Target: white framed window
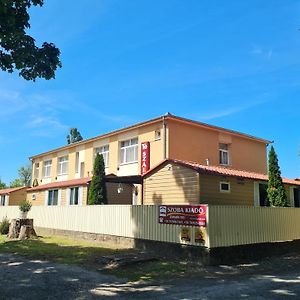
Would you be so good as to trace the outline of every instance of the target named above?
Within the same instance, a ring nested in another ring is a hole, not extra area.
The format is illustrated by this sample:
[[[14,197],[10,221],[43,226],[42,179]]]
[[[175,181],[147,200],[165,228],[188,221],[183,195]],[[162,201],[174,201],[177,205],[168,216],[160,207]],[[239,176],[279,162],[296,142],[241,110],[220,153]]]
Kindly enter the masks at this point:
[[[57,189],[55,190],[49,190],[48,193],[48,200],[47,202],[49,206],[59,205],[58,204],[58,191]]]
[[[34,178],[38,178],[39,176],[39,163],[38,162],[34,164]]]
[[[5,195],[1,195],[0,198],[0,206],[5,206],[6,202],[5,204]]]
[[[219,144],[219,161],[220,165],[229,165],[229,145],[227,144]]]
[[[160,140],[161,138],[161,131],[159,130],[155,130],[155,140]]]
[[[52,160],[46,160],[48,161],[44,161],[43,166],[43,177],[49,177],[51,176],[51,172]]]
[[[79,203],[79,187],[73,187],[71,188],[70,189],[69,204],[72,205],[78,205]]]
[[[62,156],[64,157],[59,157],[58,159],[58,163],[57,174],[60,175],[64,175],[68,173],[68,156]]]
[[[104,145],[106,146],[97,147],[95,150],[95,157],[97,153],[102,154],[104,161],[105,167],[108,167],[109,163],[109,145]]]
[[[134,138],[129,140],[123,141],[120,144],[120,160],[121,164],[136,162],[138,161],[138,138]]]
[[[228,182],[220,182],[220,187],[219,185],[220,192],[225,193],[230,193],[230,183]]]

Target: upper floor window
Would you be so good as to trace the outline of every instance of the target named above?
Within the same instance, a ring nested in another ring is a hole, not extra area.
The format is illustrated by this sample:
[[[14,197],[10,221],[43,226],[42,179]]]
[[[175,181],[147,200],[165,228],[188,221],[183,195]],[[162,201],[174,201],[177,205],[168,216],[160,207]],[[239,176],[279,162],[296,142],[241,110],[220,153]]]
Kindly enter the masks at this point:
[[[39,176],[39,163],[35,163],[34,166],[34,178],[38,178]]]
[[[64,175],[68,173],[68,156],[62,156],[64,157],[59,157],[58,160],[58,165],[57,174],[60,175]]]
[[[123,163],[137,162],[138,160],[138,138],[133,138],[133,139],[122,141],[120,145],[120,162]]]
[[[43,177],[49,177],[51,176],[51,172],[52,160],[46,160],[48,161],[44,161],[43,166]]]
[[[229,145],[227,144],[219,144],[219,163],[222,165],[229,165]]]
[[[102,154],[104,161],[105,167],[108,167],[109,161],[109,145],[104,145],[106,146],[99,147],[95,149],[95,154],[100,153],[98,154]]]

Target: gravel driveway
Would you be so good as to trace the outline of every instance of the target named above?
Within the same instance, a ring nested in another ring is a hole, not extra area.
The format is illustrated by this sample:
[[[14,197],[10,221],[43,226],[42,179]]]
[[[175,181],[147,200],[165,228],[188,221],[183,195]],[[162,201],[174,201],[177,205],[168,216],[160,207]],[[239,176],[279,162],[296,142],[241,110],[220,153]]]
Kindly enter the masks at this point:
[[[300,255],[284,256],[258,263],[236,266],[229,266],[207,267],[199,270],[198,275],[187,279],[171,279],[166,281],[153,283],[129,283],[125,280],[121,280],[111,276],[107,276],[97,272],[88,271],[76,266],[70,266],[35,260],[29,260],[9,254],[0,254],[0,299],[94,299],[98,298],[119,299],[226,299],[300,299]]]

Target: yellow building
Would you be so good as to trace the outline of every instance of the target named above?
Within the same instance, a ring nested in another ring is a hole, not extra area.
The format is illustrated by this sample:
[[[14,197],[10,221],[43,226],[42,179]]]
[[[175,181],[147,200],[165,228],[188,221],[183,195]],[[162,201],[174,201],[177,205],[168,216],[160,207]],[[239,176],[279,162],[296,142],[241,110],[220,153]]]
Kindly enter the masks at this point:
[[[179,160],[167,159],[145,174],[143,180],[143,204],[148,205],[173,204],[171,205],[184,204],[235,205],[260,206],[266,206],[267,195],[266,191],[268,178],[268,175],[264,174],[228,168],[221,166],[207,166],[195,163]],[[293,207],[300,207],[300,181],[283,178],[284,183],[289,204]]]
[[[18,187],[14,188],[10,188],[0,189],[0,206],[6,206],[19,205],[22,201],[26,199],[26,191],[28,187]]]
[[[32,167],[33,188],[29,190],[27,198],[37,205],[51,205],[86,204],[88,189],[88,184],[92,174],[94,158],[97,152],[103,155],[106,168],[106,174],[111,174],[110,183],[110,195],[116,194],[115,191],[130,194],[130,200],[119,200],[123,203],[142,204],[142,196],[141,175],[166,159],[176,159],[195,162],[203,165],[216,166],[266,174],[267,167],[266,146],[271,142],[238,132],[175,116],[168,114],[160,117],[76,143],[68,145],[36,155],[31,157]],[[117,197],[110,196],[110,204]]]

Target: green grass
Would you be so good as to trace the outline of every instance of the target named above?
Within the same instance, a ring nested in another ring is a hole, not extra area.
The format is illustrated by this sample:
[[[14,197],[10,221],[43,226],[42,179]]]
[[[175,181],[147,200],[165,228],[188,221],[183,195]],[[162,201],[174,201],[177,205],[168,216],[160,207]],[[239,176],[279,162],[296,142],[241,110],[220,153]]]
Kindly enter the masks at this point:
[[[124,277],[131,281],[145,280],[154,280],[172,278],[181,277],[185,276],[189,265],[185,262],[173,261],[158,261],[154,261],[150,262],[140,263],[126,267],[119,268],[113,269],[108,271],[109,274],[114,275],[120,277]]]
[[[37,239],[33,239],[21,241],[17,240],[9,240],[4,236],[0,234],[0,253],[11,253],[23,256],[30,259],[39,259],[66,264],[75,264],[89,269],[100,270],[103,266],[100,262],[102,256],[107,255],[111,255],[119,253],[127,253],[135,250],[125,249],[121,250],[103,247],[103,245],[93,242],[84,241],[63,237],[54,236],[50,237],[40,237]],[[126,266],[118,266],[114,268],[106,269],[102,269],[103,272],[120,277],[125,278],[131,281],[144,280],[149,280],[171,278],[185,276],[189,268],[188,263],[178,261],[158,260],[159,261],[144,262]]]
[[[43,259],[65,264],[76,264],[90,266],[99,258],[104,255],[109,255],[120,252],[121,250],[105,248],[99,244],[60,237],[42,237],[35,239],[21,241],[17,240],[8,240],[3,234],[0,238],[0,252],[12,253],[30,258],[39,259]]]

